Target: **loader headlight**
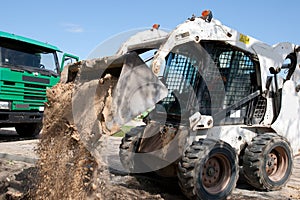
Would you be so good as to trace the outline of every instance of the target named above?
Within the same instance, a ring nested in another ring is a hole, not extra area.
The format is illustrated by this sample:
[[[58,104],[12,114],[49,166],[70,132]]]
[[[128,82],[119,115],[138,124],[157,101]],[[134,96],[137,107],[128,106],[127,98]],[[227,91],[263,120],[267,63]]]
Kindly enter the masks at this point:
[[[0,101],[0,109],[5,110],[10,110],[10,102],[2,101]]]

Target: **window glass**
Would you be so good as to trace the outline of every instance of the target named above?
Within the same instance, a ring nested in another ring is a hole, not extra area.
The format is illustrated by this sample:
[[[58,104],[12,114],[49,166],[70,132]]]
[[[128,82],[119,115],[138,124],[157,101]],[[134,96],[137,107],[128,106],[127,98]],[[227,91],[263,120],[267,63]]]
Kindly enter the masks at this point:
[[[31,53],[19,51],[7,48],[1,47],[1,64],[3,65],[19,67],[30,67],[46,69],[51,70],[56,72],[55,54],[53,53],[39,53],[31,52]]]

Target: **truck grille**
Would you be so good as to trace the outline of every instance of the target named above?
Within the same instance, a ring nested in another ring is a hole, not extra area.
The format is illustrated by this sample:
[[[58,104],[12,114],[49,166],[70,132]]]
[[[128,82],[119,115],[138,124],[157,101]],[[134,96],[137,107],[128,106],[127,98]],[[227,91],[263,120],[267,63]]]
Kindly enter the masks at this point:
[[[42,85],[30,84],[26,84],[25,82],[24,86],[28,88],[37,88],[46,89],[46,86]]]
[[[23,83],[8,81],[0,81],[0,87],[1,85],[0,94],[0,99],[3,100],[11,101],[12,103],[12,109],[15,110],[39,110],[40,106],[44,106],[44,102],[46,102],[46,90],[47,86],[39,84],[40,83]]]

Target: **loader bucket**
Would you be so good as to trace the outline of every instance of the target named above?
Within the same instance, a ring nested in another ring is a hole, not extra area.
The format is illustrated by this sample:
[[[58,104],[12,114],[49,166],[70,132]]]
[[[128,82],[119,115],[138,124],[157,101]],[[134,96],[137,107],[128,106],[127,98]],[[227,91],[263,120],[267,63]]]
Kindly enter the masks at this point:
[[[100,139],[102,134],[110,135],[119,130],[119,127],[128,122],[143,112],[152,107],[160,100],[167,96],[168,92],[165,86],[152,72],[136,53],[129,53],[122,56],[116,56],[108,57],[86,61],[82,61],[79,65],[69,66],[68,69],[69,73],[68,78],[69,82],[76,73],[75,84],[75,89],[73,93],[72,104],[72,116],[69,116],[73,121],[80,135],[80,138],[97,159],[100,151]]]
[[[117,84],[114,91],[113,96],[113,123],[119,125],[124,124],[143,112],[152,107],[160,100],[167,96],[168,91],[165,85],[158,79],[141,59],[135,54],[128,54],[125,58],[122,70]]]

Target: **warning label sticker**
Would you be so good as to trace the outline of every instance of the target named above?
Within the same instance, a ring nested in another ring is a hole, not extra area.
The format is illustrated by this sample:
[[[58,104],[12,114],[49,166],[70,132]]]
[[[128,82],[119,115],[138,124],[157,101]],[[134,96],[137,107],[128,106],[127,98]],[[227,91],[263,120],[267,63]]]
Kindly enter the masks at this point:
[[[250,42],[250,38],[248,36],[241,34],[240,33],[239,41],[245,43],[245,44],[249,44]]]

